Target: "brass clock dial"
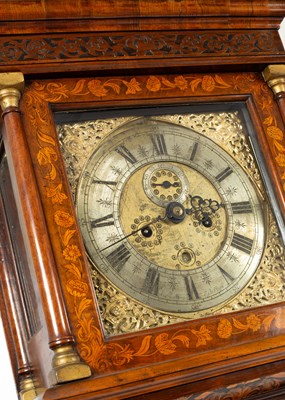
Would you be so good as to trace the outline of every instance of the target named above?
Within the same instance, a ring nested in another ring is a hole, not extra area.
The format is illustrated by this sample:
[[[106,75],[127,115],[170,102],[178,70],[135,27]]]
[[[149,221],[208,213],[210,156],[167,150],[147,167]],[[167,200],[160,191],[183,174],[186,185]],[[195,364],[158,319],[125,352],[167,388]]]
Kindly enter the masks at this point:
[[[248,283],[254,275],[262,257],[265,244],[264,212],[262,202],[254,185],[238,163],[224,150],[208,138],[182,126],[149,118],[139,118],[122,126],[106,138],[96,149],[87,162],[79,183],[77,197],[77,210],[83,236],[88,254],[91,260],[107,279],[123,292],[144,304],[167,313],[191,313],[219,307],[239,293]]]

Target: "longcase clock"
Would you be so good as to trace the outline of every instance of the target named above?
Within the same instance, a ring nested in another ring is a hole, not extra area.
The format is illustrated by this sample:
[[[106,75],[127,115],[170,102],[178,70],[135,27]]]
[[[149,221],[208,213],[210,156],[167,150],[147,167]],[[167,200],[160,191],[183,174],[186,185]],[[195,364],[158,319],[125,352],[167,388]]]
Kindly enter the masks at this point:
[[[6,19],[15,18],[15,27],[0,38],[4,54],[0,64],[0,97],[3,114],[0,173],[1,181],[1,311],[20,397],[24,399],[149,399],[160,398],[181,400],[233,398],[280,399],[284,396],[285,373],[284,368],[285,335],[284,282],[285,143],[284,136],[284,51],[277,31],[285,10],[273,0],[250,11],[247,2],[241,1],[238,10],[232,2],[216,7],[208,1],[202,6],[184,1],[179,3],[168,1],[163,9],[161,2],[117,2],[115,8],[107,1],[98,18],[96,4],[90,4],[89,11],[68,5],[40,6],[30,19],[28,9],[26,28],[8,1]],[[81,22],[74,28],[74,18]]]

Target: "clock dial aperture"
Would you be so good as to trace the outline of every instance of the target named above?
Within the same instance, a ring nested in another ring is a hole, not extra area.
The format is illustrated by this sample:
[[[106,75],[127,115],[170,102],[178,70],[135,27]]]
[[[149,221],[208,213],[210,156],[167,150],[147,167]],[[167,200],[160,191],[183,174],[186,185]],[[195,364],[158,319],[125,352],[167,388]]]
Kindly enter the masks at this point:
[[[99,146],[88,161],[79,185],[77,204],[79,219],[88,254],[95,266],[117,287],[128,295],[149,306],[170,313],[189,313],[220,306],[234,296],[247,284],[254,274],[262,256],[265,238],[263,216],[261,203],[252,183],[242,169],[223,149],[207,138],[185,127],[152,119],[143,118],[131,122],[117,130]]]

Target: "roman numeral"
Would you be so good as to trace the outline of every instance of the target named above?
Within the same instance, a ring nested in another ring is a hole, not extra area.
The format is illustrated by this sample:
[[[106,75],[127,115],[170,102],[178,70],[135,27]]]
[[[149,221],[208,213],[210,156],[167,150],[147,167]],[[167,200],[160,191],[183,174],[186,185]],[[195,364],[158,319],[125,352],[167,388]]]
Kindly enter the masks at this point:
[[[198,146],[199,143],[197,142],[195,142],[193,146],[192,151],[190,156],[190,160],[193,161],[195,157],[197,152]]]
[[[231,244],[231,246],[235,247],[237,249],[242,251],[247,254],[250,254],[253,244],[253,240],[242,235],[235,233],[234,232],[233,238]]]
[[[221,267],[218,264],[217,266],[222,274],[227,283],[230,283],[234,281],[234,278],[226,271]]]
[[[124,244],[122,244],[114,250],[106,257],[109,262],[115,270],[119,273],[130,257],[131,255],[130,251],[128,250]]]
[[[252,213],[252,207],[250,202],[248,201],[243,201],[245,202],[241,202],[231,203],[232,210],[234,214],[241,214],[248,213]]]
[[[165,140],[163,135],[161,134],[154,134],[150,136],[155,150],[158,155],[160,155],[167,154],[167,150]]]
[[[188,276],[185,276],[184,279],[189,300],[195,300],[200,298],[197,290],[193,280],[192,277]]]
[[[228,167],[226,168],[218,174],[215,178],[217,180],[220,182],[221,182],[230,175],[233,171],[230,167]]]
[[[142,290],[147,293],[152,294],[158,296],[159,282],[160,275],[156,268],[150,267],[149,268],[147,272],[146,277],[143,284]]]
[[[121,145],[115,148],[115,150],[116,152],[126,159],[126,160],[132,164],[133,164],[138,161],[137,160],[132,153],[128,150],[126,146],[122,145]]]
[[[105,216],[91,221],[91,227],[92,229],[95,228],[109,226],[114,225],[114,221],[113,214],[109,214]]]
[[[96,184],[103,184],[109,186],[116,186],[117,182],[113,181],[96,180],[95,180],[95,178],[92,182]]]

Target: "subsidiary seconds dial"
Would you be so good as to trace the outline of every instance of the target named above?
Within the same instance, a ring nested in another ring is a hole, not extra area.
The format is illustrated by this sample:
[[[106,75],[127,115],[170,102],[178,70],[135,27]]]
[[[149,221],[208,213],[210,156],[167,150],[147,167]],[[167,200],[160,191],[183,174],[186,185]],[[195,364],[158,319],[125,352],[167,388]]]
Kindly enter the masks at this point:
[[[191,313],[219,307],[229,300],[245,287],[254,275],[262,257],[265,240],[264,218],[262,205],[254,185],[236,161],[213,141],[185,127],[149,118],[139,118],[122,126],[106,138],[95,150],[87,162],[79,183],[77,201],[77,211],[87,252],[92,263],[110,282],[127,295],[153,308],[170,313]]]

